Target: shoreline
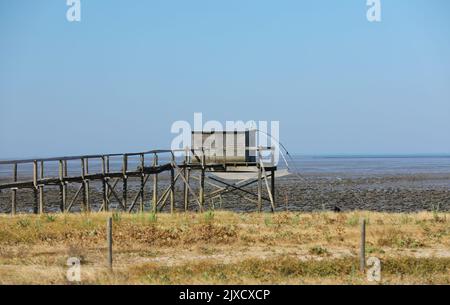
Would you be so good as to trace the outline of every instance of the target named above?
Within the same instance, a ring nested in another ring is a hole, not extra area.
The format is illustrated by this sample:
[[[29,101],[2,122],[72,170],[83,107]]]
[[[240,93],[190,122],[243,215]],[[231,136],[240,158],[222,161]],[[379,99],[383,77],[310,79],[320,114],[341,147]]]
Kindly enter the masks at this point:
[[[321,174],[304,174],[305,182],[294,175],[277,179],[276,184],[276,193],[277,211],[300,211],[309,212],[313,211],[334,210],[335,206],[344,211],[363,210],[385,212],[450,211],[450,174],[428,174],[379,176],[375,175],[360,177],[333,177]],[[230,193],[222,196],[222,205],[217,197],[213,202],[206,200],[206,209],[220,209],[241,212],[250,212],[256,210],[256,205],[244,199],[236,193]],[[33,190],[29,189],[17,190],[17,212],[32,212],[34,204]],[[60,199],[59,186],[45,188],[46,212],[58,212]],[[91,205],[94,211],[100,207],[102,201],[101,192],[101,184],[97,182],[91,182]],[[0,213],[10,213],[10,191],[3,191],[0,195]],[[183,211],[182,185],[176,184],[175,200],[176,210]],[[139,181],[135,179],[129,179],[128,194],[130,202],[137,193],[139,188]],[[151,185],[147,185],[144,199],[146,211],[150,209],[152,192]],[[169,181],[164,175],[160,175],[159,195],[167,187]],[[68,198],[72,197],[76,191],[77,185],[73,184],[68,186]],[[81,197],[74,205],[75,211],[79,211]],[[198,191],[197,182],[193,181],[191,185],[194,191]],[[190,204],[190,210],[194,211],[198,208],[195,203]],[[256,186],[246,188],[256,194]],[[265,211],[269,210],[269,205],[266,201],[263,205]],[[112,198],[112,209],[119,204]],[[206,185],[206,192],[213,190],[212,186]],[[117,187],[117,191],[121,195],[121,187],[120,182]]]

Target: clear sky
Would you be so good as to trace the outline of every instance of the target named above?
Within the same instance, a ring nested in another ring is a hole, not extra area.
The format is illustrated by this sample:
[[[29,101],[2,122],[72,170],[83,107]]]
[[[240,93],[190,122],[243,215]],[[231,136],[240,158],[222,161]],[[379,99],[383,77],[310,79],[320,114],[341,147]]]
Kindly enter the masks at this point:
[[[193,112],[203,112],[204,120],[280,120],[280,140],[292,152],[305,154],[450,153],[450,0],[382,0],[382,22],[373,24],[366,21],[366,0],[170,0],[127,1],[123,0],[81,0],[81,22],[68,22],[66,0],[0,0],[0,158],[134,151],[169,147],[174,135],[169,132],[174,120],[193,121]]]

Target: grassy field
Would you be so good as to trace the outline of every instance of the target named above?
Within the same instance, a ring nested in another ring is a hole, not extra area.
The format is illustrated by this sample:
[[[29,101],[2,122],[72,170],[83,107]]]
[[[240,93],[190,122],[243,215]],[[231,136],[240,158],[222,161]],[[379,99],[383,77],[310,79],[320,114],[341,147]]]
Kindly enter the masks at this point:
[[[137,284],[300,284],[306,283],[329,284],[369,284],[365,275],[358,271],[358,256],[360,229],[359,222],[363,216],[367,221],[367,256],[375,256],[381,260],[382,284],[432,283],[439,284],[450,284],[450,213],[395,214],[364,212],[338,213],[283,213],[269,214],[220,212],[216,211],[199,214],[113,214],[114,252],[114,269],[110,272],[107,267],[106,230],[106,219],[112,214],[68,214],[0,216],[0,284],[30,284],[69,283],[66,278],[68,257],[78,257],[81,261],[81,283],[106,284],[118,283]]]

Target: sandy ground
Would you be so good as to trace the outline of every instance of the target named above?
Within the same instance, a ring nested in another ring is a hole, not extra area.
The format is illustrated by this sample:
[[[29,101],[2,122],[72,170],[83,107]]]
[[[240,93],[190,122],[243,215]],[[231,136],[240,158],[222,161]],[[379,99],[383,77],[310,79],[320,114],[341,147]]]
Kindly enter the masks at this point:
[[[330,213],[252,213],[211,212],[202,214],[196,213],[159,214],[156,218],[150,214],[136,215],[124,214],[114,215],[114,272],[108,271],[105,225],[106,218],[110,215],[105,213],[85,215],[81,214],[35,216],[31,215],[1,216],[0,227],[0,283],[67,283],[67,258],[74,257],[80,258],[83,283],[96,283],[179,284],[242,283],[246,284],[269,283],[273,284],[286,283],[341,283],[346,284],[367,283],[365,275],[357,272],[360,230],[359,220],[364,217],[367,221],[367,257],[372,256],[380,258],[383,268],[383,283],[403,284],[408,283],[450,283],[450,215],[446,213],[435,213],[425,212],[408,214],[364,212]]]

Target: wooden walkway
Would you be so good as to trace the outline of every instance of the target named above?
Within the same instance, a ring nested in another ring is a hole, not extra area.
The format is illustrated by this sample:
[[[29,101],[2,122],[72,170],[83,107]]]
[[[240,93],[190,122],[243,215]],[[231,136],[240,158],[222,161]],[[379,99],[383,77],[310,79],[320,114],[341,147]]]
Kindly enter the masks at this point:
[[[204,157],[200,157],[192,151],[193,159],[188,152],[182,162],[178,165],[173,150],[154,150],[144,152],[134,153],[91,155],[20,160],[0,161],[0,167],[10,167],[10,177],[9,181],[0,182],[0,191],[11,190],[11,214],[17,214],[17,192],[21,189],[33,189],[34,201],[34,212],[39,214],[46,213],[45,186],[59,186],[60,212],[70,212],[81,195],[81,211],[92,212],[91,196],[92,192],[90,183],[94,181],[101,183],[102,202],[97,211],[109,211],[112,198],[119,202],[119,210],[130,212],[136,210],[143,213],[146,204],[144,199],[146,186],[151,179],[152,187],[151,211],[155,213],[162,210],[168,201],[170,202],[170,211],[175,212],[175,183],[180,180],[183,185],[183,196],[184,210],[187,211],[191,202],[196,203],[199,211],[203,211],[206,199],[220,198],[223,194],[239,191],[244,193],[243,197],[255,203],[260,211],[264,200],[271,203],[271,211],[275,209],[274,195],[275,191],[275,166],[265,166],[262,162],[246,163],[206,163]],[[227,172],[228,167],[233,167],[233,172],[239,172],[239,167],[258,167],[258,178],[234,183],[207,176],[206,172]],[[164,172],[170,173],[170,181],[169,185],[159,196],[158,191],[158,175]],[[136,178],[139,182],[139,189],[137,194],[131,199],[128,193],[128,184],[131,177]],[[45,172],[50,163],[58,163],[58,173],[51,177]],[[79,163],[78,174],[68,174],[68,161]],[[31,168],[24,181],[19,180],[18,166]],[[110,166],[111,158],[122,160],[120,170],[112,170]],[[208,184],[218,188],[209,194],[205,194],[205,183],[207,179],[212,180]],[[89,166],[94,161],[101,164],[101,169],[91,173]],[[243,188],[254,183],[258,183],[258,192],[254,193]],[[190,182],[191,178],[199,180],[199,192],[194,191]],[[129,158],[139,158],[138,166],[130,168]],[[76,192],[69,199],[68,192],[69,185],[76,185]],[[266,184],[268,196],[262,194],[262,181]],[[121,195],[115,188],[121,183]],[[198,177],[190,175],[194,171],[199,171]],[[165,160],[162,164],[159,160]]]

